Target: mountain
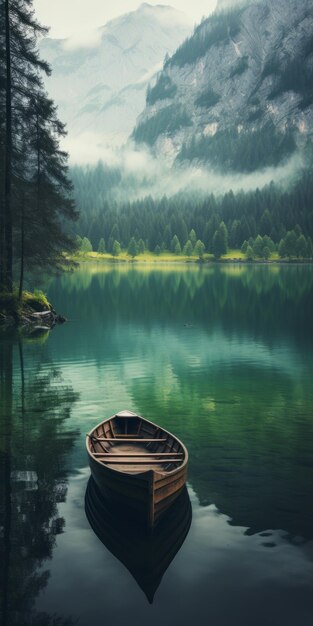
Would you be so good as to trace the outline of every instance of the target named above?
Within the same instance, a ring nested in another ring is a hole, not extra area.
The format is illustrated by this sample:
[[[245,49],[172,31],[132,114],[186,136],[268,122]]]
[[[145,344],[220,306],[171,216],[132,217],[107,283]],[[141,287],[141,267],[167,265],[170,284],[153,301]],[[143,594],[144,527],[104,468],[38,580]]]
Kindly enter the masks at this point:
[[[133,135],[136,142],[151,145],[158,155],[166,156],[171,161],[206,161],[218,169],[238,171],[253,171],[259,168],[280,164],[312,138],[313,116],[313,0],[267,0],[248,2],[220,0],[215,13],[196,27],[192,36],[187,39],[166,62],[155,83],[148,90],[145,110],[138,119]]]
[[[74,152],[78,149],[89,154],[90,147],[123,143],[130,133],[140,112],[144,108],[147,84],[152,77],[162,66],[165,54],[171,54],[192,30],[192,24],[184,14],[169,6],[158,5],[154,6],[144,3],[136,10],[111,21],[95,31],[71,38],[60,40],[46,38],[41,44],[41,55],[52,65],[52,78],[47,79],[47,88],[52,97],[58,105],[60,118],[67,123],[69,132],[68,144],[72,157],[79,156]]]

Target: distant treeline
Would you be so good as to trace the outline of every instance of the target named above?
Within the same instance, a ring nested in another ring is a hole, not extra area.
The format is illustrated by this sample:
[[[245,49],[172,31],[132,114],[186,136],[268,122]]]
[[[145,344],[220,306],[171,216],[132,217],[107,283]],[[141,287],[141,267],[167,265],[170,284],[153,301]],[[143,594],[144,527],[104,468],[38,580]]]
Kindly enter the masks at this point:
[[[306,239],[313,236],[313,179],[311,170],[306,171],[288,192],[273,183],[261,190],[234,193],[230,191],[222,196],[218,197],[212,194],[204,198],[196,197],[180,194],[170,198],[164,197],[158,200],[150,197],[130,203],[117,204],[106,200],[99,202],[99,195],[101,186],[99,170],[95,171],[94,176],[99,178],[98,185],[93,186],[91,170],[86,173],[86,184],[90,191],[94,188],[94,209],[91,195],[87,204],[84,205],[78,225],[77,234],[90,240],[94,250],[98,249],[100,239],[104,239],[105,250],[112,253],[115,240],[123,248],[127,248],[133,237],[136,242],[143,241],[145,248],[151,251],[172,249],[175,236],[182,250],[189,240],[191,231],[195,232],[194,239],[203,242],[206,251],[211,252],[215,234],[223,223],[226,228],[227,243],[230,248],[241,248],[245,241],[251,244],[258,236],[270,238],[273,243],[277,245],[284,239],[289,231],[295,230],[298,239],[301,233]],[[80,189],[84,188],[83,169],[80,173]]]

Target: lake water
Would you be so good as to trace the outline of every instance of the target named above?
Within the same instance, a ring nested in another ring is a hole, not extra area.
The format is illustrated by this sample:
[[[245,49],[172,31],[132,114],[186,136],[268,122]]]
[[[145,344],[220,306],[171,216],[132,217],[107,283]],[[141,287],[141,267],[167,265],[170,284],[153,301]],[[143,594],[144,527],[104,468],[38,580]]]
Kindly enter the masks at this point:
[[[313,611],[313,266],[298,266],[128,266],[120,265],[84,265],[75,273],[58,278],[49,285],[49,296],[58,311],[70,318],[68,323],[46,335],[21,340],[0,337],[0,385],[1,405],[0,476],[1,516],[0,522],[1,568],[0,623],[4,626],[65,626],[94,624],[188,626],[251,626],[312,626]],[[138,567],[119,530],[119,520],[112,523],[103,540],[110,546],[110,532],[123,553],[117,559],[92,530],[85,513],[85,496],[89,476],[84,437],[94,424],[124,408],[137,412],[176,434],[187,445],[190,456],[188,491],[192,506],[192,523],[185,539],[173,521],[166,540],[179,550],[170,563],[163,559],[166,571],[154,572],[154,562],[162,555],[163,539],[157,544],[151,561],[148,545],[140,546],[141,538],[130,536],[134,546],[139,546],[139,562],[147,552],[149,573],[157,579],[152,605],[146,597],[145,580],[135,580]]]

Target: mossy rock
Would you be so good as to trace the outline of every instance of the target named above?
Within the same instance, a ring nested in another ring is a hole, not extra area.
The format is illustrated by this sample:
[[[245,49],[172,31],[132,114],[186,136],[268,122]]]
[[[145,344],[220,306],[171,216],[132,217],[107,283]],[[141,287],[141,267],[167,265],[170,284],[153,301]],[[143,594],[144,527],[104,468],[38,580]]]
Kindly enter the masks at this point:
[[[23,292],[22,301],[23,305],[27,305],[29,307],[33,310],[38,312],[52,310],[52,307],[48,301],[44,293],[40,291],[35,291],[34,293],[28,292]]]

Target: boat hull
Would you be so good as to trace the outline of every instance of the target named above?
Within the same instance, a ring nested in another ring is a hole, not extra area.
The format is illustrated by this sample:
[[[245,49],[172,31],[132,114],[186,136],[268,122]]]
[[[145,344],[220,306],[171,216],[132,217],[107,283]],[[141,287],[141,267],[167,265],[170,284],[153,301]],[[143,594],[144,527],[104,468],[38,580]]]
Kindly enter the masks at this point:
[[[152,428],[157,428],[160,436],[167,446],[167,441],[171,442],[171,449],[184,449],[184,457],[181,463],[171,471],[161,471],[152,467],[135,473],[129,473],[113,466],[99,461],[90,451],[90,444],[87,440],[87,446],[90,469],[96,484],[104,496],[108,497],[118,504],[123,504],[126,513],[136,518],[151,529],[156,525],[183,490],[187,479],[187,467],[188,455],[186,450],[176,437],[144,419],[138,418],[144,422],[146,430],[144,436],[153,432]],[[105,424],[110,420],[106,420],[90,433],[96,432],[101,434],[101,426],[104,433],[111,434],[115,431],[105,431]],[[114,436],[109,441],[114,444]],[[94,435],[88,434],[89,439]],[[117,437],[115,441],[120,441]]]

